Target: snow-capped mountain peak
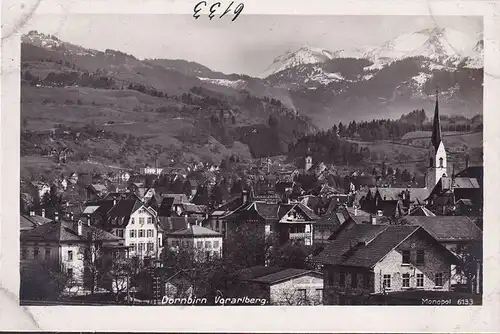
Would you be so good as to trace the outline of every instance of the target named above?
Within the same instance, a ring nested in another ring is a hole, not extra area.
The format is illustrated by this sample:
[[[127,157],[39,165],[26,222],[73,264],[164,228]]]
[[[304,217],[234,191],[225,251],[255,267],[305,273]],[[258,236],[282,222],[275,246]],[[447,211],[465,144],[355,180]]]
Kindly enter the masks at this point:
[[[412,33],[407,33],[400,35],[367,53],[365,57],[376,63],[387,63],[392,61],[410,57],[422,56],[441,63],[457,64],[466,58],[472,58],[483,57],[478,52],[476,47],[481,37],[475,34],[469,34],[449,28],[436,28],[425,29]]]
[[[276,58],[272,64],[259,76],[262,78],[264,78],[270,75],[281,71],[285,69],[305,64],[310,64],[321,63],[336,57],[336,55],[330,51],[321,48],[311,47],[304,46],[297,50],[293,52],[288,52]]]

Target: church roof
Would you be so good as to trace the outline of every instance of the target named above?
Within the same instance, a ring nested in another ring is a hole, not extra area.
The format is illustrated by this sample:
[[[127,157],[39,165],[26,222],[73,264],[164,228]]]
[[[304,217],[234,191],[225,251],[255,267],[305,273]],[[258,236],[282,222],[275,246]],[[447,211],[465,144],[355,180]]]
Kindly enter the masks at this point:
[[[437,151],[440,144],[442,140],[441,129],[439,115],[438,93],[436,89],[436,97],[435,112],[434,116],[432,134],[431,141],[436,151]]]

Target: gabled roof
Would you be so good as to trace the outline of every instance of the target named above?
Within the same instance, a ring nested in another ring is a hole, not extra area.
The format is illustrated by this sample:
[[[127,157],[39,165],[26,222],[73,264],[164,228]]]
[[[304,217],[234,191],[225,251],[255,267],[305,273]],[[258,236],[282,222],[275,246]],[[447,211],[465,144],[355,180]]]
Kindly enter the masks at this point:
[[[457,177],[453,178],[449,177],[441,177],[442,187],[443,190],[454,189],[479,189],[480,187],[479,183],[478,182],[475,178],[465,177]]]
[[[419,216],[406,216],[400,220],[405,224],[420,226],[427,230],[437,241],[478,241],[482,240],[482,232],[478,226],[468,217],[464,216],[435,216],[431,217]]]
[[[107,189],[105,185],[99,184],[91,184],[87,187],[93,190],[97,193],[99,194],[102,193],[107,192]]]
[[[116,205],[115,205],[109,210],[108,215],[111,218],[120,217],[129,217],[138,209],[143,205],[141,202],[135,199],[123,199],[118,201],[117,200]]]
[[[183,237],[181,236],[188,237],[204,237],[202,236],[211,237],[209,236],[215,237],[222,236],[221,234],[217,232],[207,228],[197,225],[192,225],[188,227],[187,228],[169,233],[168,235],[174,237]]]
[[[273,285],[285,281],[299,277],[307,275],[311,275],[316,276],[321,278],[324,276],[322,274],[311,270],[290,268],[272,267],[257,266],[241,270],[239,277],[243,281],[253,282]]]
[[[57,242],[65,242],[88,241],[88,234],[91,233],[93,239],[103,241],[118,241],[122,239],[110,233],[94,227],[82,224],[82,235],[78,236],[74,223],[63,221],[58,222],[51,222],[31,230],[22,232],[21,235],[21,241],[44,242],[52,241]]]
[[[436,216],[435,214],[425,207],[423,206],[419,206],[414,208],[407,214],[410,216],[424,216],[431,217]]]
[[[20,227],[21,231],[26,230],[30,230],[39,226],[41,226],[40,225],[28,219],[25,215],[21,214],[20,217]]]
[[[336,239],[327,244],[322,252],[314,258],[321,264],[332,265],[337,265],[368,268],[371,268],[380,261],[390,252],[415,232],[419,230],[426,234],[432,239],[430,235],[419,226],[381,225],[355,225],[348,231]],[[452,254],[443,246],[435,241],[436,246],[446,253],[452,259]]]

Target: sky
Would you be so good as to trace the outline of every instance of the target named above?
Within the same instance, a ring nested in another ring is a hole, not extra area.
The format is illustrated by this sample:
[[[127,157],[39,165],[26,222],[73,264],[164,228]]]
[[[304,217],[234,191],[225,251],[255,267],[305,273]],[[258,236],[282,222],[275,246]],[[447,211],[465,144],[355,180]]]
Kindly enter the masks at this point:
[[[137,14],[133,15],[105,14],[87,14],[51,15],[36,15],[24,26],[23,33],[33,30],[43,33],[54,35],[63,41],[98,50],[112,49],[131,54],[141,59],[154,58],[183,59],[200,63],[215,71],[243,74],[258,76],[271,64],[275,58],[289,51],[294,51],[303,46],[323,48],[332,51],[356,47],[377,46],[399,35],[437,26],[448,27],[465,32],[475,33],[483,31],[481,17],[438,16],[370,16],[264,15],[241,15],[232,23],[230,18],[210,21],[205,16],[196,20],[190,15],[165,15]]]

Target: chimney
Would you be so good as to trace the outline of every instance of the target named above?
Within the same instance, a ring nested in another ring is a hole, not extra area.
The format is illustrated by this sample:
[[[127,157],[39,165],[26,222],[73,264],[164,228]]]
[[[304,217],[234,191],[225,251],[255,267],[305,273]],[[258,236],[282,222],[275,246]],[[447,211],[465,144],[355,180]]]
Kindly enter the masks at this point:
[[[354,216],[357,216],[358,214],[358,208],[356,207],[354,207]]]
[[[246,203],[248,200],[248,192],[247,190],[243,190],[242,193],[242,197],[243,203]]]
[[[116,202],[116,197],[113,197],[113,206],[115,206],[117,201]]]
[[[41,215],[44,219],[45,217],[45,209],[42,209],[41,211]]]
[[[90,226],[91,226],[91,218],[90,214],[87,214],[87,225]]]
[[[30,216],[35,216],[35,211],[31,210],[30,212]]]
[[[73,221],[74,219],[74,213],[70,213],[70,220]]]
[[[377,220],[376,216],[370,215],[370,222],[372,225],[376,225],[377,224]]]
[[[56,212],[54,214],[54,219],[56,222],[59,221],[59,214],[60,213]]]
[[[78,221],[77,226],[77,234],[78,236],[82,236],[83,232],[83,225],[81,221]]]

